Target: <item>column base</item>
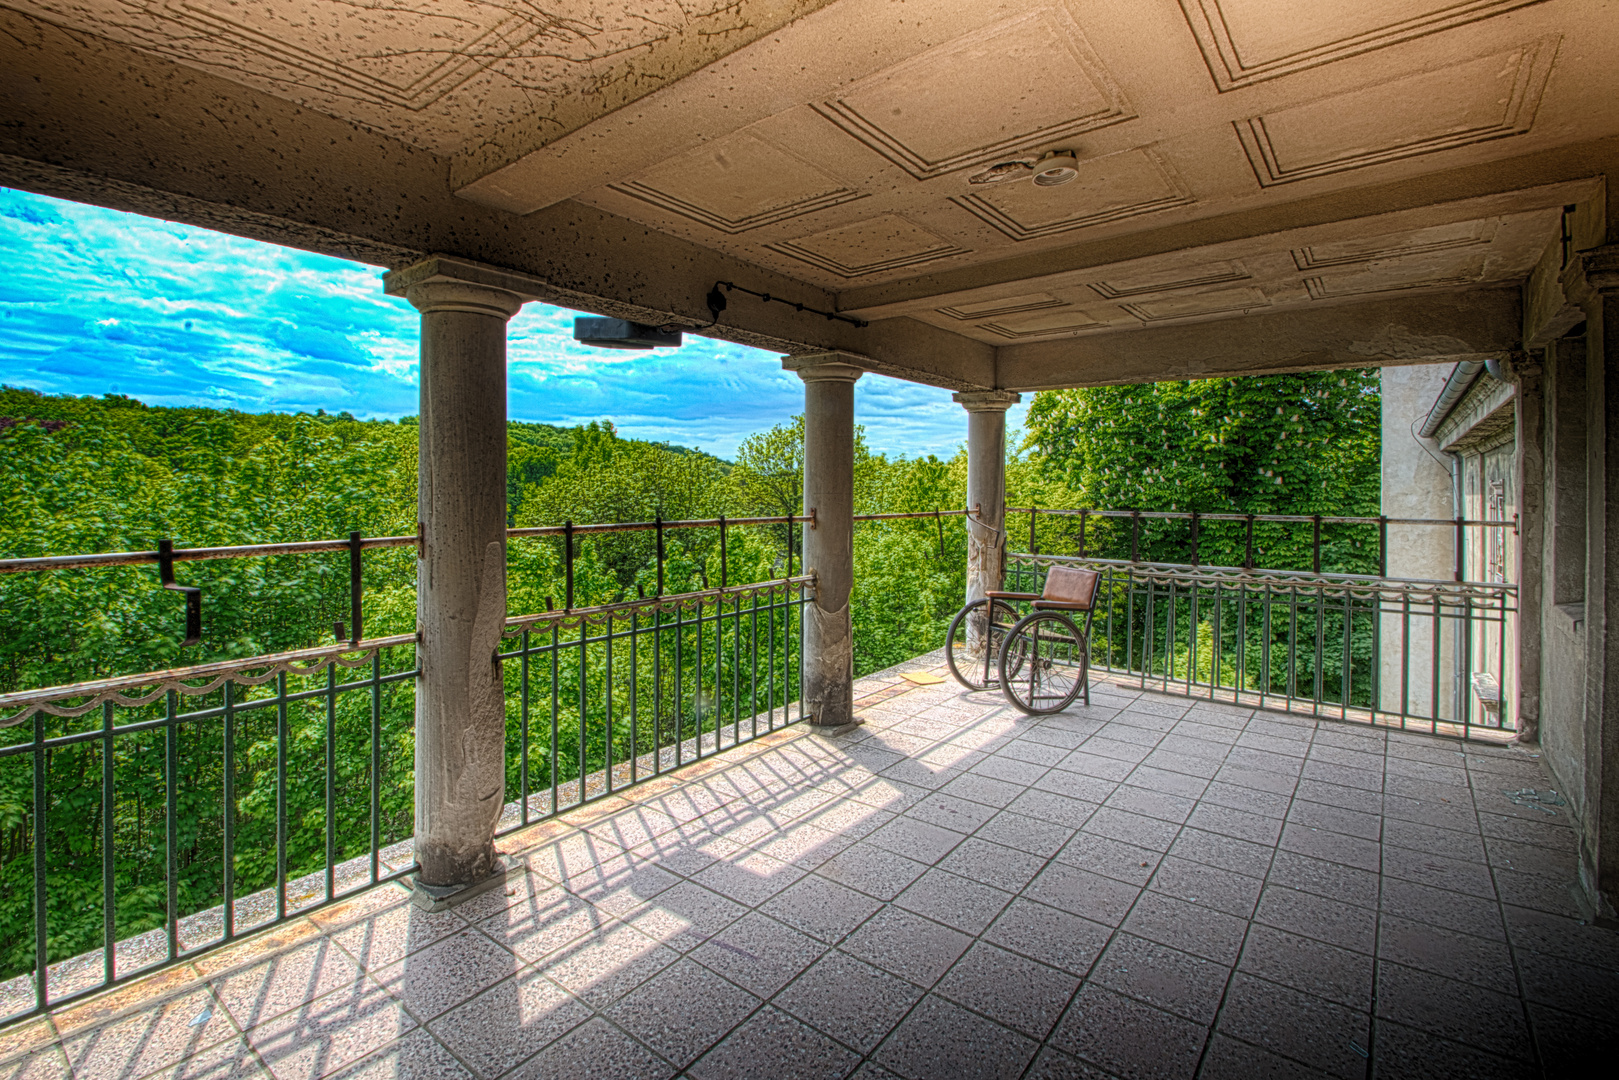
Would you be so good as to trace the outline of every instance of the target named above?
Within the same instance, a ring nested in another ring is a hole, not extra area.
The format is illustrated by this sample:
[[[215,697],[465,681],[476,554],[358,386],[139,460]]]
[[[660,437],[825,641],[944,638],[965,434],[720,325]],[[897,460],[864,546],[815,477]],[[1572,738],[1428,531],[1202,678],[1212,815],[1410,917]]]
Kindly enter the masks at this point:
[[[812,720],[807,726],[811,733],[827,737],[838,736],[849,732],[864,724],[864,720],[857,718],[839,725],[825,726],[817,724]]]
[[[520,868],[508,856],[499,856],[497,869],[488,877],[476,883],[446,886],[431,886],[414,879],[407,879],[412,883],[411,904],[429,913],[445,911],[505,884],[509,877]]]

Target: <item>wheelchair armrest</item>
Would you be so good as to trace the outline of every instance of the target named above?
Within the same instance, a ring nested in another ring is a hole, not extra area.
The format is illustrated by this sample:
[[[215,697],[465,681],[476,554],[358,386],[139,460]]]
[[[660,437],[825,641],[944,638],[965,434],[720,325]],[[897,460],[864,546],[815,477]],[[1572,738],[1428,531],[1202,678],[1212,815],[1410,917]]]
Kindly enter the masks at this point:
[[[999,591],[987,591],[984,596],[989,599],[1030,601],[1039,599],[1041,594]]]

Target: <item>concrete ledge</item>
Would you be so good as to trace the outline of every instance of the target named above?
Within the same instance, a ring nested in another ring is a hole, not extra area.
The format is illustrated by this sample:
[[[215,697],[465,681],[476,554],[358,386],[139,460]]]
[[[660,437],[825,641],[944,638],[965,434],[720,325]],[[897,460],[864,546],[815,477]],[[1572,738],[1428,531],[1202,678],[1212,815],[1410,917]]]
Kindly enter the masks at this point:
[[[412,878],[407,878],[412,887],[411,904],[429,913],[445,911],[504,884],[517,867],[516,862],[506,856],[500,856],[498,862],[499,868],[488,877],[474,884],[449,886],[430,886]]]

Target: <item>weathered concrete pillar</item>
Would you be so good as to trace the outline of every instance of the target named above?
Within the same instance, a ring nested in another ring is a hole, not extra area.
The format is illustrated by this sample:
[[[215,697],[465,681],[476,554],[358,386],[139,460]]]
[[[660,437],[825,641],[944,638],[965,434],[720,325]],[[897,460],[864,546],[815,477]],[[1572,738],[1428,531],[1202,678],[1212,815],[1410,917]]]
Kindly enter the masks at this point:
[[[506,614],[505,566],[507,465],[506,416],[506,324],[523,302],[514,293],[440,274],[406,284],[403,295],[421,312],[419,475],[418,631],[421,674],[416,685],[415,770],[415,850],[421,868],[417,898],[447,902],[498,880],[502,869],[492,842],[504,801],[505,723],[503,684],[495,654]]]
[[[966,502],[968,543],[965,599],[969,604],[1003,585],[1006,544],[1005,522],[1005,410],[1022,400],[1019,393],[1003,391],[961,392],[952,396],[968,412],[968,470]],[[976,621],[968,626],[969,648],[976,648],[985,624]]]
[[[852,588],[853,534],[854,384],[864,372],[841,352],[784,357],[783,367],[798,374],[805,384],[803,513],[815,515],[815,524],[803,529],[803,566],[817,577],[815,600],[805,607],[802,685],[803,705],[812,727],[824,733],[836,733],[853,725],[852,689],[853,677],[852,632],[849,603]]]
[[[1519,510],[1515,579],[1519,584],[1518,611],[1515,628],[1517,672],[1513,682],[1516,692],[1517,741],[1532,744],[1539,742],[1541,700],[1543,576],[1544,557],[1545,487],[1543,368],[1535,359],[1516,362],[1512,367],[1515,395],[1516,492]]]
[[[1583,608],[1578,615],[1584,648],[1583,773],[1577,817],[1580,837],[1579,888],[1591,915],[1612,920],[1619,914],[1619,426],[1613,419],[1619,412],[1619,242],[1578,252],[1561,275],[1565,294],[1586,313],[1586,558]],[[1546,672],[1546,678],[1566,677],[1574,673]]]

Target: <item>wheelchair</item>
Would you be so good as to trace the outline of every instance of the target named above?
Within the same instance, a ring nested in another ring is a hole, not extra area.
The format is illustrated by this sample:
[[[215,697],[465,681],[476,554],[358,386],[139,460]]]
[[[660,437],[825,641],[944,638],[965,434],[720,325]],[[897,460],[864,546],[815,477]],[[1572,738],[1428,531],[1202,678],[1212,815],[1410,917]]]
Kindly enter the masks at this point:
[[[946,646],[946,663],[954,678],[971,691],[998,687],[1013,706],[1028,715],[1048,715],[1062,711],[1082,695],[1089,706],[1089,635],[1100,574],[1092,570],[1059,566],[1050,568],[1041,594],[993,591],[961,608],[950,624]],[[1020,616],[1016,605],[1027,602],[1030,612]]]

